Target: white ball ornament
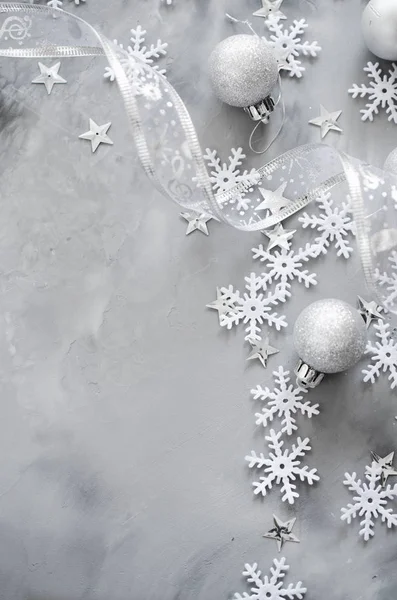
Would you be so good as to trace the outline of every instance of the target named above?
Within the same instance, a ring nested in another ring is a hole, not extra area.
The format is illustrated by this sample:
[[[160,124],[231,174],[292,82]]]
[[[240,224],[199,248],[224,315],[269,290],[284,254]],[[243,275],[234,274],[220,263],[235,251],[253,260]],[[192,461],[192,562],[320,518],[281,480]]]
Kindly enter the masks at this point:
[[[236,107],[244,108],[254,120],[260,120],[269,114],[274,107],[274,103],[269,94],[276,84],[278,79],[278,64],[273,50],[260,36],[240,34],[229,37],[219,43],[213,51],[209,59],[209,74],[213,89],[218,98],[227,104]],[[262,113],[267,111],[267,115]]]
[[[389,172],[395,175],[397,175],[397,148],[395,148],[395,149],[391,151],[389,155],[388,155],[384,164],[384,170]]]
[[[298,383],[303,387],[316,387],[320,382],[325,374],[337,373],[346,370],[358,362],[365,350],[367,339],[367,331],[364,321],[357,310],[352,306],[338,299],[324,299],[311,304],[302,311],[296,321],[293,334],[295,347],[300,359],[295,371]]]
[[[362,29],[365,42],[369,50],[379,58],[391,61],[397,60],[397,0],[371,0],[364,10],[362,18]]]

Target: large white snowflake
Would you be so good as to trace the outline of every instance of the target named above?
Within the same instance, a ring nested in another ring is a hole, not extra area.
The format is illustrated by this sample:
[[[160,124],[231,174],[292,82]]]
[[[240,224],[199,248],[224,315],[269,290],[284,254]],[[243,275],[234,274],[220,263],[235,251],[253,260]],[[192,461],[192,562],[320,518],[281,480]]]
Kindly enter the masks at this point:
[[[320,234],[314,241],[314,255],[326,254],[332,242],[337,252],[337,256],[342,256],[347,259],[354,250],[350,244],[349,235],[355,235],[355,225],[351,217],[351,210],[348,202],[342,202],[340,207],[334,205],[330,192],[321,192],[316,199],[321,212],[320,216],[303,213],[299,220],[304,228],[310,227],[317,230]]]
[[[266,322],[270,326],[274,326],[278,330],[287,326],[285,316],[280,315],[276,312],[272,312],[272,307],[284,302],[289,293],[277,286],[275,292],[263,293],[263,283],[261,277],[252,273],[244,279],[246,283],[245,287],[246,291],[242,294],[231,286],[220,288],[221,297],[233,305],[234,309],[220,315],[219,318],[221,326],[230,329],[242,322],[246,325],[245,331],[246,333],[245,339],[257,340],[261,340],[261,325]]]
[[[270,578],[266,575],[262,578],[262,574],[258,567],[257,563],[244,565],[243,575],[247,580],[250,585],[250,595],[244,592],[242,596],[240,593],[235,593],[234,600],[282,600],[286,599],[291,600],[296,599],[301,600],[304,596],[307,590],[300,581],[296,584],[290,584],[284,588],[284,578],[290,567],[286,564],[286,560],[283,556],[280,560],[276,559],[273,560],[273,565],[270,569]]]
[[[282,24],[277,19],[269,19],[268,26],[272,34],[269,41],[270,45],[274,47],[279,60],[279,69],[289,71],[290,77],[296,76],[300,78],[305,70],[301,62],[297,57],[306,56],[316,57],[321,50],[321,48],[317,42],[302,41],[302,37],[308,25],[305,19],[295,20],[289,28],[284,29]]]
[[[137,75],[141,72],[139,60],[147,65],[151,65],[155,70],[162,74],[165,74],[165,69],[160,69],[158,65],[153,65],[154,60],[166,55],[166,49],[169,44],[162,42],[159,38],[155,44],[151,44],[148,48],[145,44],[147,31],[139,25],[135,29],[131,29],[131,45],[127,46],[128,59],[122,59],[121,62],[130,78],[135,79]],[[112,82],[115,80],[115,73],[111,67],[106,67],[104,77]],[[115,38],[114,43],[124,50],[123,44],[119,44]]]
[[[301,248],[295,252],[295,250],[283,248],[272,253],[266,250],[261,243],[257,248],[252,249],[254,259],[258,259],[266,264],[268,270],[261,275],[261,279],[264,291],[271,283],[278,282],[279,286],[287,296],[290,285],[290,281],[296,280],[300,283],[304,283],[306,288],[317,284],[316,273],[311,273],[306,269],[302,269],[304,263],[316,256],[315,247],[307,243],[305,248]]]
[[[254,399],[259,399],[263,401],[267,401],[267,406],[262,409],[262,412],[256,414],[256,424],[261,424],[265,427],[272,421],[276,415],[282,418],[282,432],[290,435],[298,428],[296,422],[294,415],[298,412],[311,418],[314,415],[319,415],[318,404],[311,405],[310,401],[302,402],[303,396],[308,390],[293,386],[290,382],[290,373],[280,365],[279,369],[273,372],[276,386],[272,392],[267,387],[263,388],[259,385],[250,391]]]
[[[317,474],[317,469],[310,469],[306,466],[301,466],[301,460],[311,448],[309,438],[302,439],[298,436],[296,445],[292,444],[292,448],[283,450],[284,443],[281,431],[277,433],[273,430],[270,430],[270,434],[265,438],[268,442],[268,446],[270,450],[268,458],[265,458],[264,453],[256,454],[255,450],[245,458],[248,463],[249,468],[263,469],[264,475],[259,478],[259,481],[253,482],[254,493],[266,496],[268,491],[272,488],[273,484],[281,485],[282,499],[283,502],[287,501],[292,505],[299,496],[294,482],[299,477],[301,481],[305,481],[311,485],[320,478]]]
[[[385,372],[389,372],[388,380],[390,381],[390,388],[393,389],[397,386],[397,343],[392,339],[389,324],[380,319],[373,325],[376,332],[376,336],[380,339],[373,344],[370,340],[366,348],[366,354],[372,354],[371,358],[372,364],[368,365],[367,369],[363,369],[364,378],[364,382],[369,382],[374,383],[376,379],[380,376],[381,371]]]
[[[385,272],[381,273],[379,269],[375,269],[375,278],[377,282],[380,286],[385,288],[387,292],[387,296],[384,302],[385,307],[390,309],[396,301],[397,297],[397,251],[393,250],[388,258],[391,265],[392,272],[389,273]]]
[[[379,107],[386,108],[386,114],[388,114],[388,120],[397,123],[397,65],[393,63],[388,71],[388,75],[384,74],[378,63],[368,62],[364,70],[368,74],[368,78],[371,80],[368,85],[363,84],[361,85],[354,84],[347,92],[354,98],[367,96],[368,100],[365,109],[360,109],[362,122],[368,120],[373,121],[374,115],[379,113]]]
[[[346,508],[341,509],[342,514],[340,518],[350,524],[357,515],[361,518],[359,535],[364,537],[364,541],[368,541],[374,534],[375,519],[381,518],[381,522],[386,522],[388,529],[397,525],[397,514],[393,514],[392,508],[386,508],[388,501],[397,498],[397,483],[393,486],[389,485],[385,487],[381,486],[379,471],[375,466],[367,466],[365,475],[366,481],[358,480],[355,472],[351,474],[345,473],[344,485],[346,485],[350,491],[354,492],[353,504],[349,503]]]
[[[240,183],[244,183],[248,186],[258,183],[260,177],[256,169],[246,170],[242,171],[238,168],[241,167],[246,156],[241,147],[236,149],[232,147],[231,153],[228,158],[228,163],[222,162],[218,155],[216,150],[206,149],[204,158],[210,169],[210,179],[215,193],[222,193],[230,190]],[[244,211],[248,210],[251,200],[242,193],[230,200],[231,204],[236,203],[236,207],[238,211]]]

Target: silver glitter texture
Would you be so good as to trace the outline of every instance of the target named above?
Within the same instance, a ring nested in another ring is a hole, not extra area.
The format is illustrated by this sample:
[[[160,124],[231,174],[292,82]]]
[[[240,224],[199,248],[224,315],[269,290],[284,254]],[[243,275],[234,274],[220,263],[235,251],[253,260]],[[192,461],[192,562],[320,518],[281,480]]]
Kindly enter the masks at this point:
[[[395,149],[391,151],[389,155],[388,155],[384,164],[384,170],[394,174],[397,175],[397,148],[395,148]]]
[[[230,36],[218,44],[213,51],[209,60],[209,73],[214,91],[220,100],[232,106],[239,107],[246,107],[254,105],[265,99],[276,84],[278,77],[278,67],[273,49],[263,40],[255,35],[241,35]]]
[[[367,335],[365,324],[358,312],[354,307],[338,299],[324,299],[313,303],[304,309],[297,319],[294,328],[294,342],[297,353],[302,360],[316,370],[322,373],[336,373],[346,370],[358,362],[366,347]]]

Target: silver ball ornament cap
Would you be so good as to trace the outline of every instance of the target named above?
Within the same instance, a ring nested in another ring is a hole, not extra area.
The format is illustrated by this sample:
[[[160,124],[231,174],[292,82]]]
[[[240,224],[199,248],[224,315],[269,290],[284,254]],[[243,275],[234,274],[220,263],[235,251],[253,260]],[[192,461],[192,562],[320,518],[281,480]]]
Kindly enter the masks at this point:
[[[310,369],[321,374],[328,374],[341,372],[356,364],[364,352],[367,341],[367,331],[363,319],[354,307],[338,299],[324,299],[311,304],[303,310],[296,320],[293,335],[295,348],[303,364]],[[300,378],[305,386],[311,387],[297,372],[298,382]],[[316,380],[316,374],[310,373],[311,380]]]
[[[364,10],[362,17],[362,31],[365,42],[369,50],[378,57],[386,60],[393,61],[397,60],[397,4],[396,0],[371,0]]]
[[[225,103],[235,107],[245,108],[256,105],[265,99],[276,84],[278,79],[278,65],[272,47],[258,36],[241,34],[229,37],[219,43],[213,51],[209,59],[209,72],[211,81],[215,94]]]

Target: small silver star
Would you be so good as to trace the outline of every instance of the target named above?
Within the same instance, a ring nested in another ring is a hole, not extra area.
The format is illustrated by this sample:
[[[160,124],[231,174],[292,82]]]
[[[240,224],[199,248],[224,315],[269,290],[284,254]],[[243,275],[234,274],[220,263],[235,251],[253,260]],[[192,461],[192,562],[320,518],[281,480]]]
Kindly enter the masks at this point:
[[[371,302],[366,301],[361,297],[357,295],[358,301],[358,311],[363,318],[367,329],[368,329],[372,321],[376,319],[383,319],[383,315],[380,313],[384,310],[374,301],[369,301]]]
[[[283,194],[287,186],[287,182],[283,182],[275,191],[268,190],[263,188],[259,188],[260,193],[263,198],[263,202],[258,205],[256,209],[257,211],[262,210],[270,210],[271,213],[274,214],[280,211],[291,203],[291,201],[283,196]]]
[[[393,463],[394,457],[394,452],[392,452],[383,458],[374,452],[371,452],[371,456],[375,463],[377,463],[381,471],[381,485],[384,487],[386,484],[389,476],[397,476],[397,471],[394,467]]]
[[[113,145],[113,141],[108,137],[107,132],[111,125],[111,122],[107,123],[103,125],[97,125],[97,123],[89,118],[90,130],[85,133],[80,135],[79,138],[91,141],[92,152],[95,152],[100,144],[103,143]]]
[[[271,230],[265,230],[261,232],[269,238],[269,243],[267,247],[267,251],[269,251],[277,246],[284,249],[288,250],[290,246],[289,240],[292,238],[296,230],[288,230],[284,229],[282,223],[278,224]]]
[[[54,84],[64,84],[68,82],[61,77],[58,73],[61,63],[59,62],[52,66],[48,67],[39,61],[38,64],[40,71],[40,75],[35,78],[31,83],[38,84],[44,84],[46,88],[48,95],[51,94]]]
[[[273,18],[280,19],[286,19],[285,14],[280,10],[279,10],[283,0],[262,0],[262,8],[253,13],[253,16],[267,18],[271,15]]]
[[[204,214],[191,213],[187,212],[183,212],[179,214],[188,222],[187,230],[186,231],[186,235],[188,235],[194,231],[197,230],[203,233],[208,236],[209,234],[207,224],[212,218],[203,213]]]
[[[221,320],[221,316],[235,311],[235,306],[231,299],[227,295],[223,294],[219,288],[217,288],[217,296],[216,300],[206,305],[207,308],[213,309],[218,311],[219,322]]]
[[[275,348],[270,345],[268,335],[262,340],[254,340],[250,338],[248,340],[251,345],[252,349],[251,354],[246,358],[249,360],[258,359],[265,369],[267,366],[267,361],[269,356],[279,353],[279,350]]]
[[[342,113],[342,110],[337,111],[333,112],[329,112],[320,104],[320,116],[309,121],[309,125],[310,124],[317,126],[321,128],[321,140],[327,135],[330,130],[334,130],[340,132],[344,131],[336,124],[336,122]]]
[[[293,527],[296,521],[296,517],[283,523],[277,516],[273,515],[274,527],[270,531],[263,535],[263,537],[276,540],[278,547],[278,551],[280,552],[285,542],[292,542],[299,543],[300,541],[292,532]]]

